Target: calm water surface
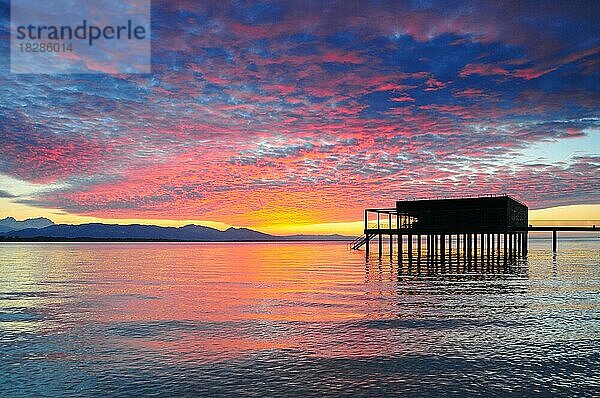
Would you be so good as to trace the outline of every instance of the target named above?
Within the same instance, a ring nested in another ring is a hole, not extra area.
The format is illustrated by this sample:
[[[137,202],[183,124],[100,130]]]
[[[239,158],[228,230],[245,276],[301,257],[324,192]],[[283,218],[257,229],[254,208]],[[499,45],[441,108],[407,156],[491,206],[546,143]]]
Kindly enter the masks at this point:
[[[365,261],[364,252],[349,252],[344,243],[150,244],[0,244],[0,396],[200,396],[215,395],[243,396],[374,395],[460,396],[479,395],[522,396],[600,396],[600,246],[597,238],[585,240],[560,241],[559,253],[554,259],[547,240],[531,242],[528,261],[508,266],[479,267],[471,270],[407,267],[386,256]]]

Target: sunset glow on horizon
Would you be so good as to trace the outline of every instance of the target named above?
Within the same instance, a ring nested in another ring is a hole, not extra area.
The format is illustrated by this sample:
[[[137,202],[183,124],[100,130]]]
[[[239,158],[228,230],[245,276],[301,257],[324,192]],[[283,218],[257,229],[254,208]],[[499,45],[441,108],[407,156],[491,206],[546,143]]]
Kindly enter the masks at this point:
[[[363,208],[392,206],[396,200],[469,195],[509,194],[530,206],[530,220],[600,220],[600,36],[596,3],[536,3],[461,2],[451,7],[444,2],[212,2],[172,1],[152,3],[152,74],[142,75],[10,75],[7,44],[4,40],[0,80],[0,216],[20,219],[44,216],[58,223],[111,222],[181,226],[193,223],[219,228],[246,227],[273,234],[361,234]],[[2,35],[7,36],[8,12],[2,14]]]
[[[30,218],[45,217],[59,224],[73,224],[98,223],[128,225],[130,224],[153,225],[169,227],[180,227],[192,224],[206,226],[222,230],[232,227],[248,227],[243,225],[233,225],[221,222],[195,219],[137,219],[133,218],[125,219],[116,219],[74,215],[51,209],[42,209],[34,207],[15,205],[0,199],[0,219],[11,216],[19,220]],[[581,226],[590,226],[594,224],[600,224],[600,205],[571,205],[529,211],[529,223],[535,226],[556,225]],[[362,234],[364,223],[362,219],[357,221],[340,222],[271,224],[251,226],[255,230],[276,235],[313,234],[319,234],[323,235],[336,234],[352,236]]]

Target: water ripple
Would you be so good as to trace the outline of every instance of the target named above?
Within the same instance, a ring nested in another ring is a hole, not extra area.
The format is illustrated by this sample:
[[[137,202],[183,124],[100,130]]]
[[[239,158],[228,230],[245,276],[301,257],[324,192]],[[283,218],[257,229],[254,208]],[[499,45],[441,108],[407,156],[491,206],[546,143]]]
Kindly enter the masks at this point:
[[[0,397],[45,396],[390,396],[599,396],[600,384],[600,253],[596,241],[571,240],[554,259],[545,242],[532,244],[528,261],[501,267],[480,267],[470,273],[460,269],[406,267],[393,258],[364,258],[363,253],[347,251],[344,243],[150,244],[1,244],[0,249]]]

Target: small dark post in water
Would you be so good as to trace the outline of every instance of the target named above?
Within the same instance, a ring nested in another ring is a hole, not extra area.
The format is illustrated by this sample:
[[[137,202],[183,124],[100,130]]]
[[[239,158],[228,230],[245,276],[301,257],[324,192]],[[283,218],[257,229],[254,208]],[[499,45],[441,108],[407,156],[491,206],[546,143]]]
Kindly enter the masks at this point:
[[[408,253],[409,263],[412,263],[412,256],[413,240],[413,236],[409,234],[407,238],[408,238],[408,246],[407,244]]]
[[[482,265],[485,261],[485,234],[481,234],[480,236],[481,248],[481,259]]]
[[[465,233],[463,234],[462,235],[463,257],[463,261],[466,265],[467,259],[467,254],[469,246],[468,243],[467,238],[467,234]]]
[[[472,260],[472,237],[471,233],[466,235],[467,239],[467,260],[470,264]]]
[[[552,233],[552,250],[555,254],[557,251],[557,230],[553,230]]]
[[[402,252],[403,248],[402,247],[403,236],[401,233],[398,237],[398,257],[400,262],[402,258]]]
[[[365,240],[365,254],[368,258],[369,254],[369,252],[370,244],[369,246],[370,236],[368,232],[367,234],[368,224],[368,212],[366,209],[364,212],[364,220]]]
[[[472,234],[472,238],[473,244],[472,243],[473,251],[473,260],[475,268],[477,267],[478,252],[477,249],[478,247],[477,234]]]
[[[508,262],[507,261],[507,257],[508,253],[507,254],[508,248],[507,244],[508,239],[508,235],[505,233],[503,237],[503,242],[504,256],[504,263]]]
[[[389,237],[389,246],[390,257],[392,256],[393,250],[393,236],[391,232],[390,232]],[[390,212],[388,215],[388,227],[390,230],[391,231],[392,229],[392,215]]]
[[[450,268],[452,264],[452,235],[451,233],[448,237],[448,264]]]
[[[440,247],[441,263],[444,264],[445,262],[445,236],[443,233],[440,237],[440,243],[441,243]]]

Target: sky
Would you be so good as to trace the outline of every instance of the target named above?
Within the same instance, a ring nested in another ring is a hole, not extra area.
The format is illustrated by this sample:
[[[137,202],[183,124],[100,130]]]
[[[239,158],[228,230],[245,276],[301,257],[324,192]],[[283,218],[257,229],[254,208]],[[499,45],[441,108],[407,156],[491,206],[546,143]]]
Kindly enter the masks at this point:
[[[95,221],[182,225],[193,222],[217,227],[242,226],[274,233],[359,233],[364,207],[391,207],[395,200],[466,195],[509,194],[526,203],[542,219],[600,219],[600,1],[507,2],[489,1],[269,1],[152,1],[152,74],[16,75],[9,71],[9,2],[1,0],[0,37],[0,216],[30,217],[45,216],[59,222],[77,223]]]

